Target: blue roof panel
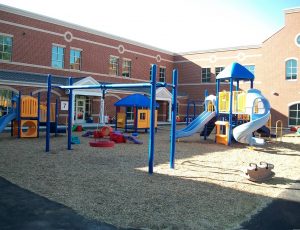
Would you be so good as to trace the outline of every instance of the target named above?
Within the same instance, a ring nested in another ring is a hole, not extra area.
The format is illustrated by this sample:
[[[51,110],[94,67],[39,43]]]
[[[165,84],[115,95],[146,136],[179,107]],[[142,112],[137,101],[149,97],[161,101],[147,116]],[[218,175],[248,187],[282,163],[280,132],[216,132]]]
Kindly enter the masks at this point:
[[[254,76],[249,70],[242,65],[236,62],[235,62],[228,66],[216,76],[216,79],[229,79],[231,78],[235,80],[254,80],[255,77]]]
[[[141,94],[133,94],[121,99],[114,104],[116,106],[121,107],[119,106],[134,107],[144,107],[149,108],[150,106],[150,99],[147,97]],[[156,104],[157,108],[159,106],[158,103]]]

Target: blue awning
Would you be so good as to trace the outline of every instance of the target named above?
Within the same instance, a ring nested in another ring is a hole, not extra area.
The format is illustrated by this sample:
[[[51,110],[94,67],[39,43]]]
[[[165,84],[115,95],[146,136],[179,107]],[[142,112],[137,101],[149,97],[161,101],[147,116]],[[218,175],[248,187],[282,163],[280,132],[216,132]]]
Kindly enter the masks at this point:
[[[242,65],[238,63],[235,62],[228,66],[216,76],[216,79],[229,79],[231,78],[235,80],[254,80],[255,77],[254,76],[249,70]]]
[[[122,106],[129,107],[144,107],[149,108],[150,106],[150,99],[147,97],[141,94],[133,94],[121,99],[114,104],[114,105],[118,107]],[[159,107],[158,103],[156,103],[156,107]]]

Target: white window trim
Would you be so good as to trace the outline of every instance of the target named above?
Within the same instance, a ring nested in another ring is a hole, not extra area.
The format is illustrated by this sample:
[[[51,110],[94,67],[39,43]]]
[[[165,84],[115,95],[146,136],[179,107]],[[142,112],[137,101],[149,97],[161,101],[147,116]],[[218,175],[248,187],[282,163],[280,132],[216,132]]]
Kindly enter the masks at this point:
[[[82,54],[80,54],[80,67],[77,71],[77,69],[71,69],[71,67],[70,69],[71,63],[69,63],[69,69],[75,72],[81,72],[82,66]],[[84,50],[80,49],[82,48],[70,47],[70,53],[71,55],[71,50],[74,50],[82,52]]]
[[[212,73],[211,70],[213,68],[209,67],[201,67],[201,84],[209,84],[213,82],[209,81],[211,82],[203,82],[202,79],[203,79],[202,76],[202,69],[210,69],[210,75]]]
[[[72,50],[81,51],[82,53],[83,49],[74,47],[70,47],[70,51],[72,48]]]
[[[284,71],[285,81],[292,82],[298,81],[298,76],[299,72],[298,70],[299,62],[297,57],[289,57],[285,59],[284,62]],[[297,66],[298,64],[297,69],[297,79],[286,79],[286,62],[290,60],[296,60],[297,62]],[[299,34],[300,36],[300,33]]]
[[[290,110],[290,106],[297,104],[300,104],[300,101],[296,101],[294,102],[288,103],[288,113],[289,115]],[[289,124],[290,116],[288,115],[288,127],[292,126],[294,126]]]
[[[12,37],[13,39],[14,35],[3,33],[0,32],[0,35],[10,37]]]
[[[111,58],[117,58],[118,60],[118,65],[117,74],[118,75],[114,74],[109,73],[110,76],[119,76],[120,72],[119,74],[120,62],[120,57],[119,56],[111,55],[109,57],[109,67],[111,65],[111,61],[110,63]]]
[[[132,72],[132,59],[126,58],[122,58],[122,77],[124,78],[128,78],[126,79],[131,78]],[[127,77],[123,76],[124,65],[123,65],[125,61],[130,61],[131,63],[129,77]]]
[[[56,47],[66,48],[66,46],[64,45],[59,44],[55,43],[52,43],[52,46],[58,46]]]
[[[167,70],[166,66],[159,66],[159,73],[158,71],[159,76],[158,76],[160,79],[160,68],[164,68],[165,70],[165,74],[164,79],[165,77],[164,81],[165,80],[164,82],[166,82],[166,78],[167,78],[166,74],[166,70]],[[158,78],[158,80],[159,80],[159,79]]]

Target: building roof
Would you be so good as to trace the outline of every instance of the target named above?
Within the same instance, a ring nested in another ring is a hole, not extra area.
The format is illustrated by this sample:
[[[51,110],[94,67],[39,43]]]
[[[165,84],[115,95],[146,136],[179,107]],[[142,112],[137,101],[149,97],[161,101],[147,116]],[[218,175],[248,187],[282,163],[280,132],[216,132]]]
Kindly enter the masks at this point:
[[[41,74],[22,72],[5,70],[0,70],[0,84],[11,83],[9,84],[14,83],[17,85],[25,85],[38,86],[42,86],[46,87],[47,85],[47,78],[48,74]],[[151,95],[150,94],[150,88],[123,88],[125,89],[111,90],[108,91],[115,91],[113,92],[122,91],[138,93]],[[52,75],[52,85],[56,86],[67,85],[68,85],[68,78],[65,76],[60,76]],[[76,78],[73,78],[73,83],[75,83],[85,78],[86,77],[80,77]],[[187,96],[184,94],[180,94],[179,92],[178,96]],[[110,82],[98,82],[108,84],[112,82]]]
[[[144,107],[149,108],[151,104],[150,101],[150,100],[148,97],[141,94],[133,94],[121,99],[114,104],[116,106],[121,107],[119,106],[134,107]],[[156,103],[156,107],[159,107],[158,103]]]
[[[48,74],[42,74],[30,73],[14,71],[6,71],[0,70],[0,82],[7,82],[14,83],[12,82],[19,83],[28,84],[28,83],[33,85],[47,85],[47,78]],[[52,75],[52,84],[55,85],[67,85],[68,83],[68,78],[66,77]],[[82,77],[78,78],[74,78],[72,82],[76,82],[82,79]]]
[[[243,80],[254,80],[254,75],[246,68],[240,64],[236,62],[235,62],[228,66],[216,76],[216,79],[226,79]]]

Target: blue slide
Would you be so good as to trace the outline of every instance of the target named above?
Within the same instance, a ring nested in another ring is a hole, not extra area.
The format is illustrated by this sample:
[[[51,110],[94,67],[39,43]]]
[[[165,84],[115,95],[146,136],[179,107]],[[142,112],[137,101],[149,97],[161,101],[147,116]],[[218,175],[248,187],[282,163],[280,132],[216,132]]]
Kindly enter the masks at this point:
[[[205,126],[209,121],[215,117],[215,111],[211,112],[207,111],[204,111],[194,120],[187,126],[183,129],[176,131],[175,138],[176,136],[176,139],[193,135],[194,134],[197,132],[202,132]]]
[[[264,143],[264,139],[252,137],[252,133],[262,127],[266,124],[270,116],[270,105],[267,99],[263,96],[259,90],[254,89],[250,89],[247,94],[246,103],[248,106],[246,107],[252,108],[254,104],[254,101],[258,99],[261,101],[262,109],[261,107],[262,112],[258,113],[257,114],[253,113],[253,109],[251,109],[251,121],[243,124],[233,129],[233,135],[236,141],[247,144],[252,145],[263,145]]]
[[[16,119],[17,115],[17,114],[15,110],[12,110],[11,112],[6,115],[2,116],[0,119],[0,133],[4,130],[7,125],[13,120]]]

